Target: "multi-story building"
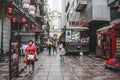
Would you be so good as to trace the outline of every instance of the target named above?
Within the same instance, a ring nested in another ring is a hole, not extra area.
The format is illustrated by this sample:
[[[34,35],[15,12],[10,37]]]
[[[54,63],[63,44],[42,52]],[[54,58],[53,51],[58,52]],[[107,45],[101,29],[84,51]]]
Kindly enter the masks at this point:
[[[61,34],[61,26],[62,28],[61,19],[61,13],[57,11],[51,11],[53,12],[49,13],[50,19],[51,20],[50,23],[50,35],[51,37],[55,37],[55,35],[58,39]]]
[[[66,11],[67,23],[68,25],[69,21],[77,21],[83,24],[78,26],[87,26],[89,29],[88,33],[87,31],[89,38],[90,36],[90,44],[88,45],[93,45],[90,48],[90,52],[95,52],[96,48],[96,42],[95,44],[96,38],[96,30],[104,26],[109,24],[110,18],[110,9],[107,4],[107,0],[67,0],[66,3]]]

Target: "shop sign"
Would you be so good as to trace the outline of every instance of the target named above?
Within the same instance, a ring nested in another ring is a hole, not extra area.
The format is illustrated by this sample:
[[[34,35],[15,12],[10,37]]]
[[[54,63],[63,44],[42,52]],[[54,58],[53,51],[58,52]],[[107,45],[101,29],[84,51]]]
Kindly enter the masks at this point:
[[[66,42],[70,41],[71,39],[71,30],[66,30]]]
[[[75,21],[69,21],[69,26],[87,26],[88,24],[88,22]]]

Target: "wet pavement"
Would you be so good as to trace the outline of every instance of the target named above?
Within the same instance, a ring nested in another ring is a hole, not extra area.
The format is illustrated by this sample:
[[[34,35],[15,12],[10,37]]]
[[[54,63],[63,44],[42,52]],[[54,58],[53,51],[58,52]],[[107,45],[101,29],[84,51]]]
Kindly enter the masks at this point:
[[[0,63],[0,80],[9,80],[9,66],[8,57],[5,57],[5,61]],[[20,68],[19,66],[19,72],[22,72],[24,68],[23,57],[22,57],[19,63]]]
[[[65,56],[65,60],[64,62],[60,62],[59,57],[55,55],[48,56],[47,52],[46,51],[42,53],[39,56],[39,60],[40,61],[36,62],[36,66],[35,73],[31,76],[28,78],[24,78],[24,80],[120,80],[120,72],[114,72],[110,70],[104,68],[104,64],[105,60],[98,58],[93,58],[89,56],[81,56],[83,57],[78,56],[74,56],[70,55],[71,56]],[[24,71],[21,75],[21,77],[16,80],[22,80],[24,75]]]

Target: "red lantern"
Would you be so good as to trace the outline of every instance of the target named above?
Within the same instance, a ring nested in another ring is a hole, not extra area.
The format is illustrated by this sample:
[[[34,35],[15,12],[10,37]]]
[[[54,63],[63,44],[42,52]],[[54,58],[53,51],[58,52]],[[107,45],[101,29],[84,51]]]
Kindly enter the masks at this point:
[[[12,18],[12,22],[15,23],[16,22],[16,18]]]
[[[118,12],[120,12],[120,4],[118,7]]]
[[[35,27],[33,23],[31,27],[32,31],[34,31]]]
[[[22,18],[22,23],[25,23],[26,22],[26,18]]]
[[[7,11],[8,14],[11,15],[13,10],[10,6]]]
[[[25,24],[25,28],[28,29],[28,24]]]

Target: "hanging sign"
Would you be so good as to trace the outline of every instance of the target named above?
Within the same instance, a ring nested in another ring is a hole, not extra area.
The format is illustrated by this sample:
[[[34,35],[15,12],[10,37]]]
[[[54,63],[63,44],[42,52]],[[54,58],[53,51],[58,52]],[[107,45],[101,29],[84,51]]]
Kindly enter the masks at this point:
[[[36,8],[35,7],[34,5],[30,5],[29,10],[28,8],[29,14],[34,15],[35,13]]]
[[[23,8],[27,8],[28,9],[30,5],[30,0],[22,0],[22,6]]]
[[[66,30],[66,42],[69,42],[71,39],[71,30]]]

